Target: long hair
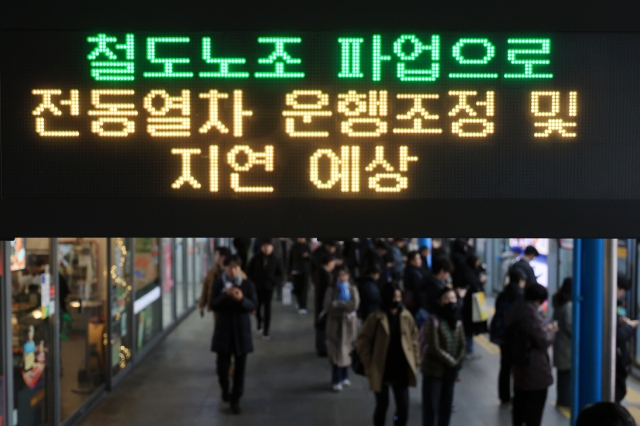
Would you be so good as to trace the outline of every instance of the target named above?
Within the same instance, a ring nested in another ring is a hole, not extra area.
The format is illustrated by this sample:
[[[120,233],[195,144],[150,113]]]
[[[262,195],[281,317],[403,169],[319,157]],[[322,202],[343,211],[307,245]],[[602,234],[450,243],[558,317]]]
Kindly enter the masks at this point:
[[[559,308],[564,305],[572,299],[572,277],[566,277],[563,282],[560,289],[555,293],[552,299],[553,306],[556,308]]]

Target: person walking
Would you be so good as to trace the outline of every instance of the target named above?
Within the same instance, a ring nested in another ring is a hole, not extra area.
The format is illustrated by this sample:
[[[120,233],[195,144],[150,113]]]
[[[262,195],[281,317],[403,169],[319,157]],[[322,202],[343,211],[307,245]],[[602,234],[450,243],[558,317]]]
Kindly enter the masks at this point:
[[[356,311],[359,305],[359,296],[357,288],[351,284],[348,269],[341,267],[336,270],[336,284],[328,288],[325,294],[323,306],[327,317],[326,324],[326,331],[328,355],[332,370],[332,386],[334,392],[338,392],[351,384],[348,378],[348,368],[351,364],[351,358],[350,354],[356,341],[358,324],[356,315]]]
[[[553,379],[548,349],[552,345],[557,327],[547,323],[540,312],[543,304],[548,299],[548,292],[544,286],[536,283],[526,285],[524,293],[524,300],[515,302],[509,315],[506,336],[507,345],[510,351],[514,380],[514,394],[512,412],[512,426],[541,426],[543,414],[548,389],[553,383]]]
[[[572,392],[571,387],[572,340],[572,278],[569,277],[564,279],[561,287],[552,298],[553,311],[553,319],[557,321],[558,331],[555,336],[553,347],[553,362],[554,366],[557,370],[557,395],[556,406],[568,408],[571,407]]]
[[[231,410],[234,414],[240,414],[239,402],[244,390],[244,383],[247,355],[253,351],[250,314],[257,306],[257,298],[254,285],[251,281],[242,278],[240,265],[241,261],[239,256],[233,255],[224,260],[224,272],[219,279],[215,282],[211,296],[210,307],[217,315],[211,346],[211,350],[217,353],[217,373],[222,392],[222,401],[230,402]],[[233,387],[230,393],[229,373],[232,356],[234,358]]]
[[[378,281],[380,276],[380,269],[376,264],[365,268],[362,275],[355,280],[357,284],[358,290],[360,297],[360,305],[358,309],[358,316],[361,320],[364,323],[368,316],[379,308],[381,301],[380,289],[378,285]]]
[[[271,238],[265,238],[262,240],[261,251],[252,258],[247,269],[247,275],[255,284],[257,290],[258,304],[256,314],[258,333],[262,333],[263,340],[270,340],[271,305],[274,289],[282,282],[283,274],[280,259],[273,254],[273,243]]]
[[[332,285],[333,281],[332,273],[335,267],[335,259],[331,253],[320,248],[320,254],[318,258],[319,267],[314,275],[314,284],[315,288],[314,295],[314,311],[315,319],[314,323],[315,331],[315,344],[316,354],[320,357],[327,357],[326,326],[327,317],[323,307],[325,294]]]
[[[524,298],[524,289],[527,277],[525,273],[519,269],[513,269],[508,276],[509,283],[498,296],[495,303],[495,313],[491,322],[490,333],[490,341],[500,347],[500,368],[498,378],[498,395],[504,407],[511,403],[511,374],[512,366],[510,354],[505,342],[506,331],[509,315],[515,302]]]
[[[298,304],[299,314],[307,314],[307,296],[309,283],[311,250],[306,238],[297,238],[297,241],[292,245],[289,258],[288,272],[294,288],[293,291]]]
[[[458,318],[457,312],[458,308],[456,292],[452,289],[445,286],[438,294],[436,307],[422,329],[420,339],[421,344],[423,384],[422,392],[423,426],[449,426],[453,403],[454,385],[466,353],[466,344],[462,322]]]
[[[363,364],[370,388],[375,394],[376,404],[373,419],[374,426],[384,426],[389,402],[389,387],[393,391],[396,407],[394,418],[394,426],[403,426],[407,424],[409,413],[409,386],[415,387],[417,383],[417,370],[420,360],[418,349],[418,330],[411,314],[402,304],[402,293],[398,285],[393,283],[386,283],[381,290],[381,307],[368,316],[358,336],[357,343],[357,352]]]

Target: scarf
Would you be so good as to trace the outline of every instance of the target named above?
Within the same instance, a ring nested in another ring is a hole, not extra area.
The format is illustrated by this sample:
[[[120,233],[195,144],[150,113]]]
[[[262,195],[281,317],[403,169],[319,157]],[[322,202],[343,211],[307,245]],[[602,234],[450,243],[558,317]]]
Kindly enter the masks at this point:
[[[349,282],[343,282],[345,283],[337,282],[336,283],[337,288],[338,287],[339,291],[338,300],[347,302],[351,300],[349,286]]]
[[[242,277],[239,273],[236,277],[232,279],[227,276],[226,272],[223,272],[222,277],[222,279],[225,284],[229,283],[237,287],[239,287],[242,283]]]

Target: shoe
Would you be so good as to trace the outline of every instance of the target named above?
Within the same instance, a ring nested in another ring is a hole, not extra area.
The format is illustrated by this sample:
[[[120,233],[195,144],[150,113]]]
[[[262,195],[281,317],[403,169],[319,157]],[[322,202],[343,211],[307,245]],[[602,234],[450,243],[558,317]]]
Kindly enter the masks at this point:
[[[333,384],[332,390],[333,388],[333,392],[339,392],[343,390],[343,388],[341,384],[335,384],[334,386]]]
[[[341,385],[347,387],[351,385],[351,383],[349,379],[346,379],[341,382]]]
[[[262,340],[268,341],[272,339],[271,338],[269,335],[263,335],[262,338]]]
[[[301,315],[306,315],[308,313],[306,309],[301,309],[297,312]]]
[[[223,402],[228,402],[230,398],[229,391],[223,389],[222,392],[221,398]]]
[[[510,406],[511,405],[511,401],[509,400],[505,401],[501,401],[500,408],[506,408]]]
[[[257,332],[258,334],[262,334],[263,333],[263,329],[262,327],[258,327]]]
[[[241,412],[238,401],[237,401],[230,403],[231,412],[234,414],[240,414]]]
[[[478,360],[482,358],[482,356],[478,354],[474,353],[469,353],[471,354],[467,354],[465,357],[466,360],[471,361]]]

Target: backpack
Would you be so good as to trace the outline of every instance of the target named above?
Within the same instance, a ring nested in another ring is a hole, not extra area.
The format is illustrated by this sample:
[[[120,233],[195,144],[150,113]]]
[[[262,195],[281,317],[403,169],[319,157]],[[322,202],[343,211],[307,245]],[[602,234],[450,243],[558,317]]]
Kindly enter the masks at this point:
[[[506,351],[510,359],[511,364],[517,366],[525,366],[529,364],[530,357],[530,353],[532,346],[531,338],[516,325],[506,327],[504,343],[506,346]]]
[[[490,341],[496,345],[500,345],[504,342],[506,333],[507,321],[512,305],[512,303],[504,297],[499,296],[496,305],[495,313],[490,324]]]
[[[423,362],[426,357],[428,346],[428,334],[427,330],[428,322],[432,321],[434,325],[434,330],[438,331],[437,330],[439,326],[439,319],[435,316],[431,316],[424,322],[420,329],[418,339],[420,358]]]

